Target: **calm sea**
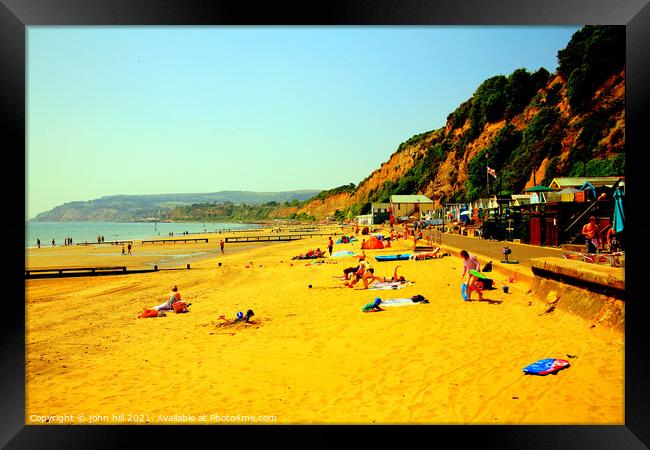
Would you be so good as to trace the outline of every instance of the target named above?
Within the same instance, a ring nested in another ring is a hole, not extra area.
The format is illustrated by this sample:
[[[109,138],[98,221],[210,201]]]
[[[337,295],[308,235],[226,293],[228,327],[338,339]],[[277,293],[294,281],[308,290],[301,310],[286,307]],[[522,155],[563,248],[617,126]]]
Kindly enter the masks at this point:
[[[25,247],[35,247],[37,238],[41,239],[41,246],[50,246],[53,238],[57,246],[63,245],[66,237],[72,238],[74,244],[84,242],[96,242],[98,234],[103,236],[106,241],[144,239],[162,237],[169,237],[169,233],[173,232],[175,236],[180,236],[184,232],[194,233],[211,232],[230,229],[239,229],[258,228],[260,225],[235,223],[198,223],[186,222],[164,223],[124,223],[102,222],[25,222]]]

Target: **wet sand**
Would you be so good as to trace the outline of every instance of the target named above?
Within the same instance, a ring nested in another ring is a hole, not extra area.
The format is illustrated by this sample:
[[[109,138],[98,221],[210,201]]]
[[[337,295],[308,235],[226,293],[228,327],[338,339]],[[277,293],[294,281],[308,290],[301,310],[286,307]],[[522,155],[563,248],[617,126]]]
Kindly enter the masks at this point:
[[[463,302],[460,297],[462,261],[452,257],[423,261],[401,261],[400,273],[416,283],[395,291],[348,289],[335,276],[357,261],[353,258],[329,259],[322,266],[289,258],[326,243],[327,237],[232,250],[245,244],[227,244],[225,256],[210,254],[192,263],[192,269],[128,275],[26,280],[26,423],[41,423],[43,416],[69,415],[69,419],[52,417],[50,423],[95,423],[199,423],[202,414],[206,423],[249,423],[242,416],[254,416],[258,422],[294,423],[569,424],[624,424],[624,337],[591,329],[586,322],[562,310],[543,316],[544,303],[529,296],[524,283],[512,283],[509,295],[500,289],[507,281],[494,274],[497,289],[485,293],[486,302]],[[105,249],[80,246],[64,256],[67,249],[49,249],[50,256],[27,256],[27,264],[60,264],[62,257],[70,265],[105,263]],[[137,319],[143,308],[162,303],[174,283],[191,306],[188,314],[168,313],[166,317]],[[384,299],[407,297],[422,293],[431,303],[388,308],[380,313],[362,314],[361,307],[378,295]],[[540,376],[523,375],[522,368],[540,358],[569,359],[571,366],[554,375]],[[396,263],[374,261],[374,255],[409,251],[413,242],[397,241],[391,249],[366,251],[378,275],[391,275]],[[254,324],[222,328],[218,315],[230,317],[249,308],[255,310]],[[218,239],[207,244],[164,244],[180,254],[218,250]],[[146,265],[153,261],[138,244],[132,257],[116,256]],[[348,249],[359,251],[358,243],[334,246],[334,251]],[[159,244],[147,247],[146,252],[164,252]],[[239,422],[223,418],[240,415]]]

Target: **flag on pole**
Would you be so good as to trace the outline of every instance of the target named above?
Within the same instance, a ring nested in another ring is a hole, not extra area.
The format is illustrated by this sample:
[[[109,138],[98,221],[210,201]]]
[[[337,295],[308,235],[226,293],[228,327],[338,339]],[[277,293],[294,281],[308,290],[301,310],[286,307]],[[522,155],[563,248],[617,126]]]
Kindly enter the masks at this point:
[[[486,166],[487,168],[487,173],[495,178],[496,178],[496,171],[488,166]]]

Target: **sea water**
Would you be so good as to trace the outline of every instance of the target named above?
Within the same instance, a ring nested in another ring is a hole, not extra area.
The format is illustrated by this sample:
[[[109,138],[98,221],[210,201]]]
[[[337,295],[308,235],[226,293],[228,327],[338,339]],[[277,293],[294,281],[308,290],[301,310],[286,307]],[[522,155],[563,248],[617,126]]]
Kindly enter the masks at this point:
[[[36,247],[37,237],[41,242],[41,246],[51,246],[53,238],[58,246],[64,245],[65,238],[72,238],[73,244],[86,242],[91,243],[97,243],[97,236],[103,236],[105,241],[128,240],[160,238],[168,238],[173,231],[174,237],[183,238],[183,232],[194,233],[217,232],[221,230],[230,230],[257,228],[261,226],[253,224],[231,223],[186,222],[156,223],[130,222],[125,223],[103,222],[33,222],[25,222],[25,247]]]

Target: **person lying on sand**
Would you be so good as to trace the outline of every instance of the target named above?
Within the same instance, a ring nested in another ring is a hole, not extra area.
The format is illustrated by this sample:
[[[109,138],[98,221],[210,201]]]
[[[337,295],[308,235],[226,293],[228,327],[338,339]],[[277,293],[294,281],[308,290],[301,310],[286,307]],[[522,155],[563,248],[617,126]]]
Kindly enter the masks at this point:
[[[176,285],[174,285],[170,293],[168,300],[160,305],[152,307],[157,311],[169,310],[173,310],[173,303],[181,301],[181,296]]]
[[[398,276],[397,272],[399,267],[401,267],[401,265],[397,265],[395,268],[393,276],[389,278],[387,277],[383,277],[375,276],[373,272],[372,279],[373,281],[386,282],[396,282],[405,283],[407,280],[402,276]]]
[[[250,308],[245,315],[241,312],[238,312],[235,319],[231,320],[227,319],[224,314],[218,317],[218,318],[224,321],[224,324],[228,325],[240,322],[252,323],[250,319],[251,319],[251,317],[255,315],[253,311]]]
[[[292,258],[292,260],[309,259],[324,258],[325,256],[325,252],[320,250],[320,248],[315,249],[317,250],[311,250],[304,254],[301,254]]]
[[[374,301],[366,304],[362,307],[362,312],[370,312],[385,311],[378,305],[380,305],[382,301],[379,297],[376,297]]]

